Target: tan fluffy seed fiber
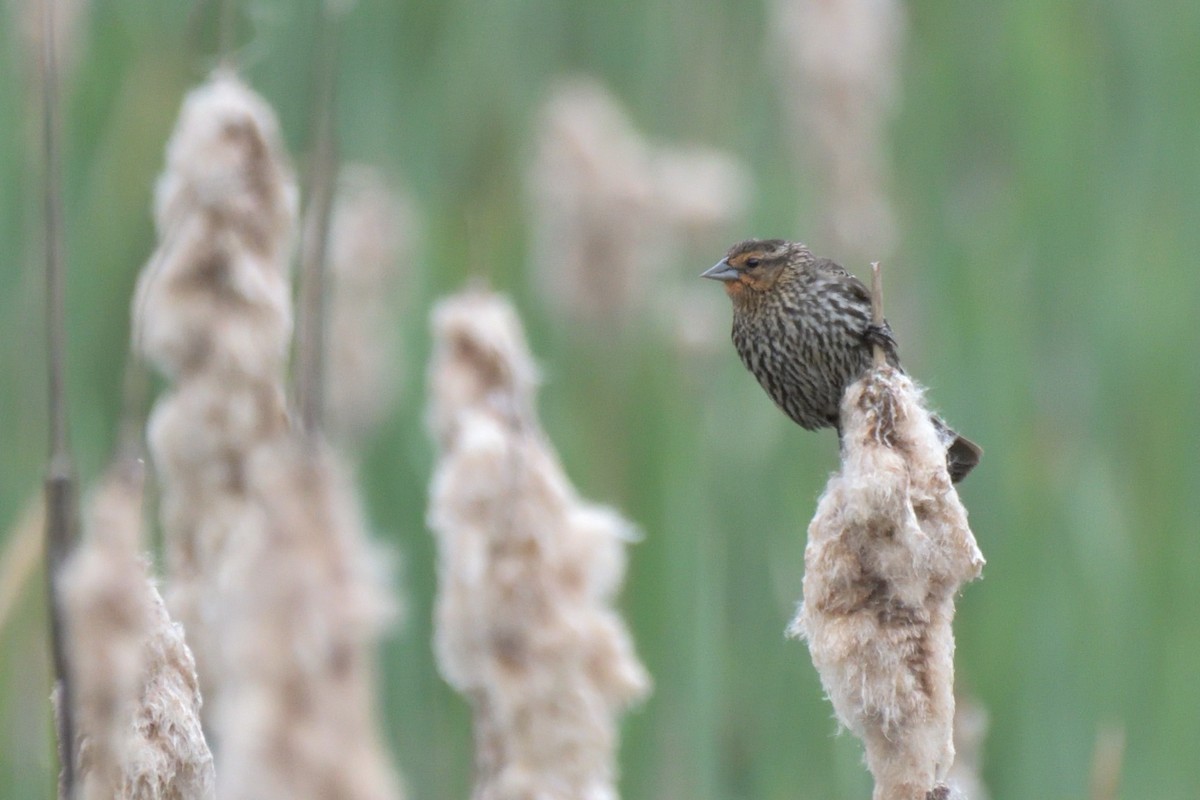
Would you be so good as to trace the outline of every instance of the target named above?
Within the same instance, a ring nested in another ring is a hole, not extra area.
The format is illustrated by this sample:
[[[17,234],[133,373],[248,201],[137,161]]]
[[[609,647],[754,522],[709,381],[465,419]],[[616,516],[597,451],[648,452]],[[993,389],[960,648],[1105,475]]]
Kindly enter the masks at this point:
[[[219,69],[207,82],[187,95],[167,149],[165,169],[157,185],[155,215],[160,245],[140,277],[134,302],[135,338],[141,350],[168,376],[182,378],[199,372],[262,376],[282,370],[292,326],[288,261],[297,206],[297,192],[272,109],[231,73]]]
[[[159,183],[156,211],[161,244],[140,279],[134,306],[136,344],[173,382],[150,416],[148,436],[163,490],[162,513],[170,571],[170,598],[196,651],[217,758],[218,794],[224,800],[299,800],[335,797],[350,800],[392,800],[400,796],[398,781],[378,739],[375,722],[373,646],[392,608],[349,481],[319,441],[301,441],[291,428],[284,399],[285,362],[292,325],[288,260],[295,218],[295,188],[271,108],[231,74],[221,72],[187,97],[167,151],[167,169]]]
[[[391,612],[379,555],[370,547],[352,489],[342,469],[326,451],[296,440],[258,450],[245,464],[245,479],[254,521],[239,528],[220,565],[221,589],[216,619],[223,641],[220,687],[212,719],[219,746],[219,787],[222,800],[345,798],[349,800],[392,800],[401,796],[397,778],[377,735],[373,645]]]
[[[213,760],[200,726],[200,697],[193,661],[179,626],[170,621],[160,596],[147,575],[147,562],[139,552],[142,516],[142,479],[139,465],[127,462],[113,467],[90,497],[85,514],[85,537],[67,564],[62,577],[78,731],[79,797],[85,800],[201,800],[214,797]]]
[[[144,683],[135,719],[134,745],[130,749],[127,768],[130,797],[163,800],[190,800],[214,796],[213,760],[201,726],[201,699],[194,659],[186,643],[182,626],[171,621],[161,595],[151,587],[151,634],[145,645]]]
[[[804,601],[789,632],[803,636],[839,720],[865,742],[867,763],[876,781],[874,800],[921,800],[942,783],[953,760],[954,598],[962,584],[979,576],[984,562],[945,467],[945,453],[915,384],[899,371],[886,367],[872,371],[848,388],[842,407],[843,443],[842,470],[831,478],[809,528],[805,556]]]
[[[664,284],[682,244],[699,237],[716,235],[745,211],[750,195],[749,173],[743,164],[727,154],[709,148],[664,146],[652,142],[639,133],[615,97],[593,79],[578,78],[561,82],[553,88],[540,113],[535,154],[528,180],[532,234],[532,259],[537,288],[555,313],[574,322],[611,322],[640,309],[651,296],[643,287]]]
[[[516,316],[505,299],[473,290],[442,301],[433,312],[435,352],[431,369],[430,421],[441,451],[431,490],[429,521],[440,546],[435,645],[442,674],[473,705],[476,747],[476,800],[607,800],[616,796],[617,715],[648,692],[649,678],[635,654],[628,630],[612,606],[625,570],[624,548],[633,530],[614,510],[585,503],[576,494],[533,415],[536,372]]]
[[[407,294],[400,281],[413,276],[411,267],[418,223],[414,201],[387,183],[375,169],[362,165],[348,165],[339,170],[339,184],[331,219],[328,262],[330,295],[328,329],[326,339],[326,414],[331,435],[340,443],[353,448],[361,444],[392,409],[400,383],[403,360],[400,337],[401,316]]]
[[[224,640],[218,622],[223,585],[222,563],[244,529],[260,526],[260,514],[245,482],[246,466],[259,450],[274,448],[287,434],[282,384],[292,325],[288,263],[296,209],[296,192],[273,112],[264,101],[230,72],[220,70],[186,97],[167,149],[166,167],[158,182],[155,211],[160,245],[140,275],[133,305],[135,346],[174,382],[151,415],[147,437],[163,487],[162,510],[170,579],[168,599],[173,613],[183,624],[197,660],[204,693],[214,709]]]

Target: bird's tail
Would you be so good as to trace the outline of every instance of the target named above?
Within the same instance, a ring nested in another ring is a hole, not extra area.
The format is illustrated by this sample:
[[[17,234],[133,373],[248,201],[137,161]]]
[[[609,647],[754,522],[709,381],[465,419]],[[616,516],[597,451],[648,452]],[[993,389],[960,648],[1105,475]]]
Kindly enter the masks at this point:
[[[936,415],[931,415],[931,419],[937,429],[940,438],[946,448],[947,470],[953,483],[959,483],[979,462],[983,453],[982,448],[972,441],[958,434]]]

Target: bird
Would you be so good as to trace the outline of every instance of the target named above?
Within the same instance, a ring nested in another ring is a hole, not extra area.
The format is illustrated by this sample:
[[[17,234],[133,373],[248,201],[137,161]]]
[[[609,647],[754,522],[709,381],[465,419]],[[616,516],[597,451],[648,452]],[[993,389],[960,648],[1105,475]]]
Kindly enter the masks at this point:
[[[817,257],[803,244],[782,239],[751,239],[734,244],[720,261],[700,276],[722,282],[733,306],[732,340],[741,359],[776,405],[792,420],[808,431],[834,427],[841,441],[840,408],[845,389],[873,366],[873,346],[881,347],[889,364],[902,372],[896,339],[886,321],[878,325],[873,322],[870,291],[861,281],[831,259]],[[930,416],[947,451],[947,471],[953,483],[961,481],[979,462],[983,449],[957,433],[935,414]]]

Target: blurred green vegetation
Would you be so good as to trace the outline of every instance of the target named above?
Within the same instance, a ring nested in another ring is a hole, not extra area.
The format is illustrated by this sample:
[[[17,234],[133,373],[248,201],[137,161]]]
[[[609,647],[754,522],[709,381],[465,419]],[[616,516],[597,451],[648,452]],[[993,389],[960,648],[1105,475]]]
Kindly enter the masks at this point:
[[[966,588],[957,617],[959,684],[991,713],[984,775],[994,798],[1084,798],[1095,733],[1111,721],[1127,730],[1123,797],[1188,798],[1200,795],[1200,463],[1195,416],[1200,407],[1200,145],[1200,4],[1185,0],[1158,3],[918,0],[911,2],[901,110],[891,134],[891,193],[901,220],[902,249],[887,265],[889,313],[911,367],[955,425],[987,448],[986,460],[961,490],[988,563],[983,581]],[[657,691],[623,726],[622,791],[626,798],[866,798],[870,786],[853,737],[839,736],[804,646],[782,636],[800,593],[805,526],[836,455],[833,435],[810,435],[790,424],[761,394],[729,348],[686,356],[649,320],[601,337],[572,335],[546,311],[528,276],[524,181],[537,105],[552,78],[581,70],[607,82],[649,136],[718,145],[749,161],[758,183],[747,234],[804,238],[820,253],[818,183],[793,163],[769,58],[767,8],[738,0],[471,1],[401,3],[361,0],[344,21],[338,123],[342,153],[402,175],[426,212],[425,243],[405,285],[406,391],[363,466],[364,489],[379,532],[402,552],[407,622],[382,651],[386,729],[413,798],[466,798],[470,777],[470,723],[465,704],[439,680],[429,647],[434,548],[422,521],[432,456],[422,424],[426,313],[433,299],[462,285],[482,251],[494,285],[514,296],[546,374],[544,424],[584,496],[617,505],[642,527],[622,602]],[[71,409],[74,445],[85,482],[103,466],[116,431],[131,285],[154,243],[149,211],[153,182],[181,96],[216,62],[212,4],[93,1],[65,94]],[[45,453],[45,418],[36,104],[29,58],[9,18],[0,27],[0,326],[0,530],[7,533],[37,494]],[[31,583],[0,638],[0,795],[18,800],[50,796],[49,686],[41,588]],[[316,3],[247,2],[238,28],[247,77],[277,108],[294,154],[307,149]],[[671,275],[690,280],[720,252],[680,252]]]

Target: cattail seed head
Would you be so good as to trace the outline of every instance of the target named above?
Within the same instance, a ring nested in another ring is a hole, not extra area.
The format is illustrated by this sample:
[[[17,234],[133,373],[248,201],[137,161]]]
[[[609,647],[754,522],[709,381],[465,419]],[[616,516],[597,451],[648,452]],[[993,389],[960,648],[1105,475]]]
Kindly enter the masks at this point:
[[[80,796],[86,800],[156,800],[160,798],[205,800],[214,796],[214,762],[200,725],[200,696],[194,663],[180,627],[171,621],[159,593],[148,575],[148,561],[140,554],[142,523],[142,477],[139,463],[115,464],[90,497],[85,514],[85,538],[64,569],[62,580],[73,669],[74,700],[77,706]]]
[[[849,387],[842,405],[843,469],[831,478],[809,529],[805,557],[804,600],[789,632],[807,640],[812,658],[840,722],[865,741],[867,762],[876,780],[875,800],[922,800],[943,782],[953,760],[953,632],[954,598],[962,584],[979,576],[984,562],[946,469],[945,450],[915,384],[899,370],[886,366],[874,369]]]
[[[536,150],[528,181],[534,272],[538,288],[553,311],[576,322],[612,322],[644,307],[647,286],[656,286],[658,295],[669,295],[671,257],[690,241],[712,235],[744,214],[752,191],[748,169],[734,157],[711,148],[666,146],[649,141],[636,128],[613,94],[593,79],[577,78],[559,82],[543,105],[538,124]]]
[[[434,346],[429,377],[430,391],[433,398],[428,410],[430,427],[442,448],[453,444],[464,417],[470,412],[484,412],[518,426],[532,424],[535,394],[539,380],[538,371],[529,353],[523,330],[513,308],[485,291],[468,291],[457,296],[453,302],[444,302],[435,307],[432,316]]]
[[[140,347],[173,381],[151,415],[148,437],[163,487],[162,511],[171,577],[171,598],[194,646],[209,701],[207,719],[217,746],[219,793],[224,800],[298,800],[334,797],[350,800],[394,800],[401,795],[397,778],[376,735],[372,646],[393,609],[350,484],[332,454],[318,440],[302,440],[290,427],[283,388],[292,317],[288,264],[295,216],[295,188],[270,107],[229,73],[220,72],[188,97],[171,142],[156,201],[161,245],[140,279],[135,309]]]
[[[276,253],[289,243],[296,212],[298,196],[275,114],[266,101],[241,82],[232,71],[220,68],[205,83],[187,96],[166,152],[166,168],[156,188],[156,221],[161,236],[196,214],[214,216],[247,246],[261,253]]]
[[[399,328],[407,294],[403,281],[413,278],[408,266],[413,259],[419,223],[415,201],[386,183],[376,171],[363,165],[346,165],[339,170],[339,185],[332,212],[328,259],[330,292],[326,366],[327,420],[332,437],[347,445],[361,443],[392,408],[401,382],[403,359]]]
[[[272,110],[232,74],[219,69],[210,80],[187,96],[167,150],[167,165],[157,187],[155,214],[161,244],[139,279],[134,301],[135,343],[166,375],[180,376],[201,371],[256,375],[282,369],[292,326],[288,266],[298,195]]]
[[[474,797],[484,800],[615,798],[616,716],[649,690],[649,677],[635,655],[628,631],[611,604],[625,569],[624,545],[633,535],[631,526],[614,511],[580,501],[534,417],[535,369],[514,311],[501,297],[473,290],[441,302],[433,313],[435,353],[431,369],[430,424],[442,452],[431,488],[429,523],[440,543],[435,645],[442,675],[472,703],[475,719],[477,780]]]

